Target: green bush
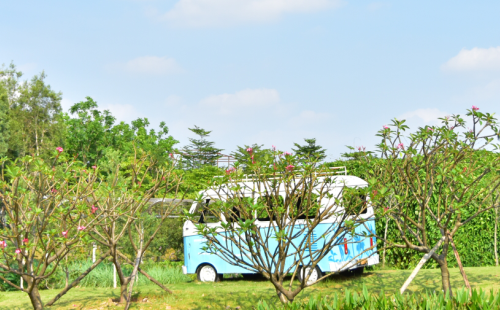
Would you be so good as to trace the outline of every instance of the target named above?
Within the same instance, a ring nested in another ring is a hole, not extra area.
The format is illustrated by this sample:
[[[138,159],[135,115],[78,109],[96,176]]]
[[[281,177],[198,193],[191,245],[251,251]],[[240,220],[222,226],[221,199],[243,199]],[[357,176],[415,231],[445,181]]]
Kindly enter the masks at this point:
[[[183,274],[179,264],[171,263],[148,263],[141,265],[141,268],[147,272],[151,276],[164,285],[193,281],[188,276]],[[110,263],[101,263],[80,282],[79,286],[84,287],[90,287],[94,288],[101,287],[105,288],[113,287],[113,265]],[[69,272],[69,279],[70,283],[88,268],[92,265],[92,261],[77,261],[69,264],[68,268]],[[58,268],[57,273],[43,283],[43,288],[63,288],[65,284],[66,275],[62,268]],[[142,285],[153,284],[145,276],[139,274],[137,285]],[[126,264],[123,269],[126,276],[129,276],[132,272],[132,266]],[[120,285],[117,276],[117,285]]]
[[[456,234],[454,238],[461,260],[464,266],[469,267],[474,267],[495,266],[494,242],[495,210],[490,210],[482,214],[460,229]],[[415,267],[423,256],[422,254],[409,249],[394,248],[386,250],[386,265],[391,268],[404,269],[411,269]],[[352,159],[353,160],[339,160],[332,162],[325,163],[326,166],[331,167],[346,166],[348,175],[354,175],[367,180],[366,168],[361,165],[360,161]],[[400,240],[400,234],[393,220],[388,223],[388,232],[387,236],[388,240]],[[380,236],[384,236],[385,225],[386,221],[385,218],[377,218],[376,223],[376,231]],[[447,259],[449,267],[453,268],[458,266],[452,251],[449,251]],[[437,227],[430,227],[428,236],[434,239],[439,239],[440,235],[439,231]],[[437,264],[431,260],[426,263],[423,268],[438,268]],[[378,239],[378,251],[380,255],[380,261],[382,264],[382,256],[383,244]],[[487,152],[484,156],[489,155]]]
[[[9,273],[5,275],[5,278],[9,281],[17,285],[21,284],[20,283],[20,276],[12,273]],[[15,291],[18,290],[7,283],[7,282],[0,280],[0,291]]]

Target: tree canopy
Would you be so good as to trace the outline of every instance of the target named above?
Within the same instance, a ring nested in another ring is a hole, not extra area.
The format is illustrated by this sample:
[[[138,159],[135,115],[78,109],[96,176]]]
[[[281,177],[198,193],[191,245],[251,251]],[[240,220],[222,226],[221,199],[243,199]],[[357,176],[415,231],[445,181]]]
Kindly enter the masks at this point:
[[[205,165],[215,165],[218,158],[221,158],[219,153],[223,150],[214,147],[215,142],[209,141],[206,138],[210,136],[211,131],[205,130],[195,125],[194,128],[190,128],[188,129],[200,137],[197,139],[193,138],[189,138],[190,144],[183,148],[183,152],[184,162],[185,166],[189,168],[200,168]]]
[[[316,140],[317,139],[314,138],[310,139],[304,139],[307,144],[303,145],[299,145],[298,143],[294,143],[296,149],[292,149],[295,153],[295,154],[301,158],[306,159],[313,159],[319,161],[321,161],[326,158],[326,149],[318,145],[316,145]]]

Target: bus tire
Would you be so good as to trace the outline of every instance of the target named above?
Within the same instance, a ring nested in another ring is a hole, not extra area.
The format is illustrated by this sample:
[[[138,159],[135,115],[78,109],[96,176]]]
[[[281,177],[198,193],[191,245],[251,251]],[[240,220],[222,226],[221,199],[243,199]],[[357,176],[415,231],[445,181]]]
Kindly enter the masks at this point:
[[[211,265],[207,264],[204,264],[199,267],[197,271],[197,277],[198,281],[203,282],[220,282],[222,277],[222,275],[217,273],[216,269]]]
[[[306,284],[309,285],[313,284],[315,282],[320,278],[324,275],[323,274],[318,266],[316,266],[310,275],[308,280]],[[308,267],[304,268],[301,266],[300,268],[299,266],[299,271],[297,276],[299,281],[302,282],[303,282],[304,277],[306,276],[309,271],[311,267]]]

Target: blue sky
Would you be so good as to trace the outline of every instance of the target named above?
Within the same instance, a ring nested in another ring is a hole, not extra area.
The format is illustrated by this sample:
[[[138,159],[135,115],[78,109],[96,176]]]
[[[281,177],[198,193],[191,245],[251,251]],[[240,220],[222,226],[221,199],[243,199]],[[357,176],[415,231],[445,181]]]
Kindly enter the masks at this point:
[[[289,151],[294,142],[302,143],[304,138],[317,138],[318,143],[326,148],[331,160],[346,150],[345,145],[367,146],[370,150],[377,141],[376,132],[393,118],[406,118],[411,126],[434,125],[438,117],[463,113],[474,104],[484,111],[499,113],[500,106],[500,1],[397,1],[299,0],[185,0],[17,1],[0,1],[0,63],[14,62],[28,78],[44,69],[52,87],[63,92],[63,104],[66,108],[90,95],[104,109],[110,109],[119,120],[129,121],[139,117],[147,117],[155,127],[164,120],[181,146],[188,144],[189,128],[195,125],[212,131],[211,139],[228,154],[238,145],[257,143]]]

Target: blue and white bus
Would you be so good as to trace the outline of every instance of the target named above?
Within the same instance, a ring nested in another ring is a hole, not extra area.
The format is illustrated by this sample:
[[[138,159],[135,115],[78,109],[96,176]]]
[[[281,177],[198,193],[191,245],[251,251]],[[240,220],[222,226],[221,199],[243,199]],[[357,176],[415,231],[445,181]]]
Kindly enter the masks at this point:
[[[358,218],[362,218],[363,224],[356,227],[354,235],[346,236],[345,242],[337,245],[318,263],[317,268],[310,273],[308,283],[314,283],[324,273],[344,271],[350,270],[354,272],[361,272],[367,266],[371,266],[379,263],[379,257],[377,253],[375,233],[375,219],[373,207],[369,204],[369,197],[366,196],[367,206]],[[207,241],[205,237],[199,234],[194,222],[187,220],[183,226],[184,256],[184,263],[183,270],[184,274],[197,274],[199,280],[203,282],[215,282],[222,278],[222,274],[247,274],[251,273],[248,269],[241,266],[230,264],[215,254],[209,253],[202,249]],[[192,214],[199,214],[198,219],[208,227],[217,227],[222,230],[220,220],[227,221],[222,213],[219,217],[203,214],[204,205],[212,203],[216,200],[225,200],[218,190],[210,189],[199,193],[203,195],[203,203],[194,202],[189,211]],[[360,188],[367,187],[368,183],[357,176],[339,175],[335,177],[335,182],[328,189],[334,198],[342,194],[342,187]],[[315,227],[313,235],[320,236],[337,221],[338,217],[333,216],[322,221]],[[270,226],[269,221],[257,219],[255,222],[258,228],[265,229]],[[241,182],[242,188],[252,189],[252,180]],[[324,198],[321,202],[322,207],[332,203],[331,198]],[[297,220],[294,225],[301,225],[301,220]],[[280,195],[285,196],[285,192],[280,190]],[[250,196],[259,199],[250,194],[246,197]],[[319,212],[323,211],[320,206]],[[275,246],[270,243],[270,247]]]

